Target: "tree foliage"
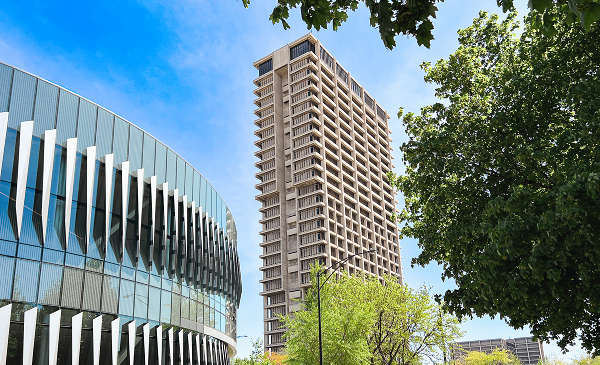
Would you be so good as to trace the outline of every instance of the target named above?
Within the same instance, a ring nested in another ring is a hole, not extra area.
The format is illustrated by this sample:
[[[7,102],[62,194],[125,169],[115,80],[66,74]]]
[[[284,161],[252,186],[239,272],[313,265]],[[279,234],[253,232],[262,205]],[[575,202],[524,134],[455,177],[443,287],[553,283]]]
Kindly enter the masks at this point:
[[[494,349],[491,353],[487,353],[475,351],[471,351],[464,354],[454,361],[453,365],[521,365],[520,360],[511,352],[507,350]]]
[[[405,195],[405,208],[398,218],[403,224],[402,235],[418,239],[422,252],[411,263],[423,266],[434,260],[443,266],[443,279],[453,278],[459,288],[445,292],[443,301],[459,316],[501,315],[514,329],[529,325],[540,340],[556,340],[563,349],[579,336],[585,349],[598,353],[600,346],[600,287],[598,283],[600,255],[600,27],[597,23],[586,33],[577,25],[563,20],[568,15],[555,11],[557,34],[540,36],[533,17],[528,17],[521,37],[515,35],[515,13],[510,13],[506,20],[498,23],[498,17],[481,13],[472,26],[459,32],[460,48],[446,60],[440,60],[434,65],[424,62],[425,82],[437,84],[436,96],[444,101],[423,108],[419,116],[409,112],[403,119],[409,139],[401,148],[406,169],[405,176],[388,175],[393,185]]]
[[[370,12],[370,25],[379,29],[381,38],[386,48],[393,49],[396,45],[395,38],[399,35],[415,36],[418,44],[429,48],[433,35],[433,20],[436,16],[437,8],[436,4],[445,0],[279,0],[274,9],[269,19],[274,23],[281,22],[285,30],[290,28],[288,22],[290,10],[299,7],[302,19],[307,25],[309,30],[314,27],[317,31],[331,24],[336,31],[347,19],[349,11],[355,11],[362,1]],[[572,22],[578,20],[585,29],[589,30],[592,24],[600,20],[600,0],[530,0],[529,4],[532,14],[536,16],[538,27],[548,34],[553,34],[557,32],[557,18],[555,14],[557,9],[568,14],[568,21]],[[497,4],[506,12],[513,7],[513,0],[497,0]],[[249,6],[251,0],[242,0],[245,7]]]
[[[457,318],[443,311],[441,306],[435,303],[424,288],[414,290],[397,282],[397,278],[386,277],[383,285],[378,279],[358,274],[354,276],[342,276],[337,280],[327,282],[322,289],[321,295],[323,346],[323,363],[328,364],[362,364],[385,365],[398,364],[402,365],[417,364],[425,360],[440,362],[445,353],[446,345],[461,336]],[[315,274],[319,268],[313,270],[312,288],[308,292],[303,303],[304,310],[283,318],[288,330],[287,335],[286,350],[290,364],[314,365],[319,363],[318,352],[318,324]]]

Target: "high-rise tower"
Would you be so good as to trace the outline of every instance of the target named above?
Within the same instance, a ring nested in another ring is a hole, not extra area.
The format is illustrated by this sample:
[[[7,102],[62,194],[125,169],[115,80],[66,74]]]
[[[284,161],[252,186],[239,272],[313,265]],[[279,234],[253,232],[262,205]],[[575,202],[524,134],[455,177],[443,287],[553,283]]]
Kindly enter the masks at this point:
[[[343,266],[349,274],[361,271],[377,276],[387,273],[402,278],[397,226],[388,219],[396,207],[395,194],[384,175],[393,168],[388,114],[312,35],[308,34],[254,63],[260,75],[255,80],[257,137],[258,179],[256,199],[262,203],[261,212],[263,258],[263,283],[265,349],[279,351],[284,344],[283,335],[285,330],[276,316],[300,309],[300,304],[293,300],[303,298],[310,283],[310,266],[317,261],[329,266],[355,253],[375,248],[376,253],[355,257]]]

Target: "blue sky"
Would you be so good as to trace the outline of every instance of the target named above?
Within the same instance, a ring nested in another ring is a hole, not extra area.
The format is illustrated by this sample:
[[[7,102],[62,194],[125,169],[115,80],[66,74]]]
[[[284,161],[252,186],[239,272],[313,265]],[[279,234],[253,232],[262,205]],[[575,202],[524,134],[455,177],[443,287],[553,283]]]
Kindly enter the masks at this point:
[[[147,131],[175,150],[206,177],[226,201],[236,220],[244,290],[238,317],[238,336],[263,337],[262,299],[258,295],[260,289],[259,205],[255,200],[255,147],[252,82],[258,73],[252,66],[253,62],[307,33],[306,27],[300,20],[298,11],[292,12],[291,29],[284,32],[280,24],[272,25],[268,17],[276,1],[253,1],[249,10],[243,7],[241,1],[229,0],[72,1],[0,0],[0,60],[25,70],[71,90],[118,114]],[[396,50],[389,51],[384,48],[377,31],[369,26],[368,15],[364,7],[359,8],[337,32],[326,30],[313,33],[366,90],[393,116],[401,105],[407,111],[415,111],[435,101],[432,85],[424,84],[420,63],[445,58],[458,47],[456,30],[469,26],[481,9],[499,13],[495,0],[454,0],[440,4],[430,51],[418,46],[413,38],[398,37]],[[414,287],[426,284],[437,294],[453,287],[453,283],[440,281],[441,269],[434,264],[424,268],[410,268],[410,259],[420,252],[415,241],[406,239],[401,242],[405,282]],[[528,329],[514,330],[498,319],[484,318],[466,322],[463,326],[465,340],[529,335]],[[398,147],[405,140],[404,129],[398,120],[391,119],[395,166],[402,167]],[[251,352],[248,338],[238,340],[239,355],[246,356]],[[546,354],[558,356],[560,352],[555,344],[545,344]],[[526,9],[525,0],[518,0],[517,4],[523,15]],[[575,348],[566,357],[579,353]]]

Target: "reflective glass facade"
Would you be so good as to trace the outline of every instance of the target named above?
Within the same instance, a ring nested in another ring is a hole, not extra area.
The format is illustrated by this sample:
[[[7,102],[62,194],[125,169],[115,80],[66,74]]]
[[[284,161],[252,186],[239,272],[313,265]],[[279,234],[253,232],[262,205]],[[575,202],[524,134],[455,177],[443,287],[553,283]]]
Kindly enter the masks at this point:
[[[214,188],[188,163],[164,144],[132,124],[97,105],[64,89],[7,65],[0,63],[0,280],[0,363],[55,364],[227,364],[236,347],[236,314],[241,294],[241,284],[235,223],[227,206]]]

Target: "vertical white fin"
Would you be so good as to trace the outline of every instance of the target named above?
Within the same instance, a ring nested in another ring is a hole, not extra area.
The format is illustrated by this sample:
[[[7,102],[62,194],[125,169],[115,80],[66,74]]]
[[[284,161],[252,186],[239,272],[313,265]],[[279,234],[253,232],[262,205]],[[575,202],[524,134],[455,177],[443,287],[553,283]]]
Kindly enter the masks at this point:
[[[184,355],[184,346],[183,342],[184,342],[183,330],[181,328],[178,332],[179,351],[180,363],[182,365],[183,365]]]
[[[72,138],[67,140],[66,170],[66,185],[65,208],[65,247],[68,247],[69,238],[70,234],[71,212],[73,197],[75,170],[77,146],[77,138]]]
[[[29,121],[25,122],[22,122],[20,126],[19,141],[19,150],[17,180],[16,202],[17,234],[18,238],[22,238],[20,236],[22,225],[25,196],[31,149],[33,133],[33,121]]]
[[[170,256],[170,252],[166,252],[168,231],[169,227],[167,227],[168,223],[168,206],[169,198],[168,183],[166,182],[162,184],[163,198],[163,222],[164,222],[162,230],[163,232],[163,241],[162,243],[163,247],[161,261],[161,266],[164,265],[166,269],[168,265],[167,259],[168,260]]]
[[[198,333],[195,337],[196,351],[196,357],[199,365],[200,364],[202,363],[201,357],[200,346],[200,340],[201,342],[200,336],[202,336]]]
[[[183,257],[183,262],[181,270],[182,274],[187,272],[188,252],[187,248],[188,234],[188,228],[187,199],[187,195],[183,195],[185,196],[181,197],[183,210],[183,231],[181,236],[182,238],[182,248],[183,252],[180,253],[180,256]]]
[[[49,315],[49,365],[57,365],[58,346],[59,340],[60,329],[61,315],[61,310],[58,310]]]
[[[82,330],[82,325],[83,313],[80,313],[72,317],[72,365],[79,365],[80,351],[81,340]]]
[[[102,326],[103,315],[100,315],[93,319],[93,365],[99,365],[100,355],[101,340]]]
[[[139,259],[139,257],[141,246],[141,236],[143,209],[144,185],[144,169],[142,168],[137,170],[136,174],[137,176],[137,206],[138,214],[137,245],[136,257]]]
[[[6,365],[7,352],[8,348],[8,343],[10,323],[11,315],[12,303],[0,308],[0,365]],[[0,114],[0,119],[2,116],[2,114],[9,114],[7,113]]]
[[[157,177],[155,176],[150,177],[151,211],[151,228],[150,235],[151,249],[149,254],[151,265],[155,265],[154,260],[153,262],[154,256],[154,246],[156,243],[154,239],[155,238],[156,222],[156,214],[157,192]]]
[[[112,185],[113,181],[114,158],[114,154],[108,154],[104,156],[105,172],[105,192],[106,196],[105,203],[105,256],[106,258],[108,248],[110,244],[110,233],[112,213],[111,211],[112,207],[113,189]]]
[[[169,351],[170,365],[174,365],[174,336],[173,329],[171,326],[168,331]]]
[[[112,361],[112,365],[118,365],[118,353],[119,349],[120,331],[120,318],[118,317],[111,322],[111,349]]]
[[[34,306],[34,308],[27,310],[24,315],[23,347],[23,353],[22,355],[23,365],[32,365],[33,359],[34,342],[35,338],[35,333],[37,321],[38,308]]]
[[[129,196],[130,174],[130,161],[126,161],[121,164],[122,176],[122,248],[121,255],[125,255],[125,247],[127,232],[127,221],[129,206]]]
[[[192,333],[190,332],[188,332],[188,354],[189,363],[190,365],[193,364],[193,360],[192,343]],[[183,363],[183,360],[182,361]]]
[[[135,346],[136,332],[136,324],[135,320],[132,320],[128,325],[128,345],[129,359],[130,365],[134,365]]]
[[[174,204],[173,208],[174,216],[174,221],[175,233],[173,241],[173,252],[175,252],[178,254],[175,256],[171,255],[170,256],[171,259],[174,260],[176,256],[181,255],[178,248],[179,248],[180,241],[179,238],[179,202],[178,189],[173,189],[173,200]],[[172,267],[176,268],[176,262],[172,262]]]
[[[3,112],[1,113],[0,114],[0,174],[1,172],[2,165],[4,154],[4,150],[6,139],[7,130],[8,124],[8,119],[9,113],[7,112]],[[0,364],[2,360],[0,358]]]
[[[92,208],[95,177],[96,157],[96,146],[91,146],[87,148],[87,175],[86,208],[86,240],[85,238],[86,246],[86,255],[89,248],[89,243],[91,230]]]
[[[158,365],[162,365],[162,354],[163,350],[162,345],[163,345],[162,338],[162,325],[159,324],[156,328],[157,345]]]
[[[56,138],[57,132],[54,128],[54,130],[48,130],[44,132],[44,149],[42,193],[42,231],[42,240],[45,242],[47,232],[47,228],[49,211],[49,203],[51,192],[51,186],[55,153]]]
[[[150,330],[150,325],[151,324],[147,323],[143,325],[143,332],[144,352],[144,363],[145,365],[149,365],[149,358]]]

